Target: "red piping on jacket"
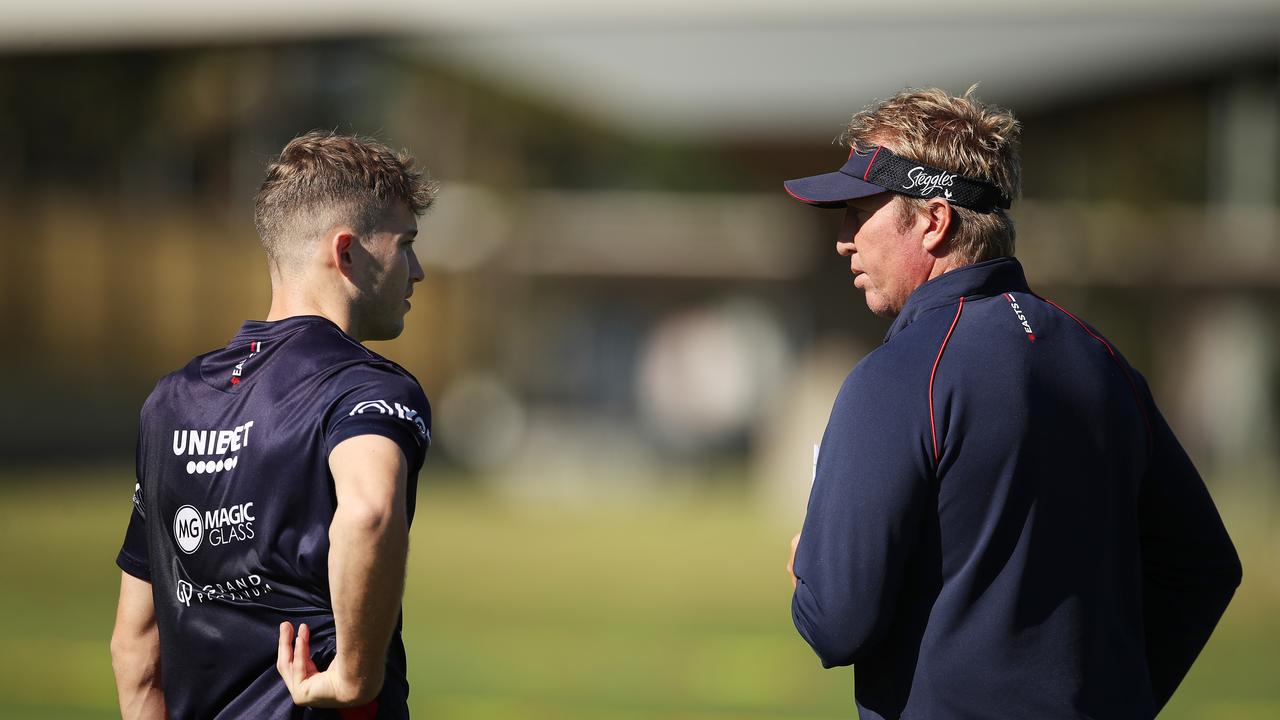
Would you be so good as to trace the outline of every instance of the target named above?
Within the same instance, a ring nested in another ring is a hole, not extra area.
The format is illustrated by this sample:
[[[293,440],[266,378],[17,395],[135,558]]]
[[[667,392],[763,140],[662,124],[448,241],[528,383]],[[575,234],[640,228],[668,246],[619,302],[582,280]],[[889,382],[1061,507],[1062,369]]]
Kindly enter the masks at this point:
[[[1052,301],[1037,295],[1042,300],[1056,308],[1074,321],[1089,335],[1102,344],[1115,364],[1120,368],[1130,387],[1136,403],[1141,413],[1148,432],[1149,441],[1153,441],[1154,435],[1150,419],[1142,400],[1136,384],[1129,370],[1120,359],[1107,341],[1095,333],[1081,320],[1065,309]]]
[[[956,314],[946,335],[940,347],[931,372],[929,384],[929,407],[931,431],[935,464],[940,460],[936,428],[933,396],[934,392],[934,383],[938,367],[943,354],[951,336],[960,318],[964,304],[964,297],[962,296],[959,301]]]

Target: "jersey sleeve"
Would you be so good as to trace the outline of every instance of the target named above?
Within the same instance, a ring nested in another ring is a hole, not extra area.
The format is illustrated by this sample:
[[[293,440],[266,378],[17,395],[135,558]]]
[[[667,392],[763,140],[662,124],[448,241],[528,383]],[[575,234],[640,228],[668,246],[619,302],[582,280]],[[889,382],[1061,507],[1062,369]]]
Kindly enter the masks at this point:
[[[920,523],[932,491],[932,468],[923,452],[913,417],[901,395],[901,378],[865,362],[855,369],[839,392],[820,448],[815,479],[794,564],[797,585],[792,600],[792,617],[798,630],[827,668],[854,663],[887,632],[897,606],[908,559],[916,543]]]
[[[393,370],[367,366],[358,366],[340,373],[341,388],[330,407],[324,429],[324,439],[326,455],[345,439],[369,434],[387,437],[399,446],[409,464],[411,474],[417,474],[430,444],[431,434],[431,412],[426,396],[416,381]]]
[[[132,502],[132,511],[122,546],[117,556],[116,563],[124,571],[131,575],[147,582],[151,581],[148,544],[146,530],[146,512],[144,500],[144,489],[141,445],[142,441],[140,428],[136,454],[136,479]]]

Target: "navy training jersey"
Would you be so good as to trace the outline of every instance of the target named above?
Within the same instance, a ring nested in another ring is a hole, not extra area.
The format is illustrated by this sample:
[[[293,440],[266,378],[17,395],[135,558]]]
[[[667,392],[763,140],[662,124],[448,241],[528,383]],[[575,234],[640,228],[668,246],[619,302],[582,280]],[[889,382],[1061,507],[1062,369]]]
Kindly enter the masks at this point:
[[[344,713],[296,707],[275,667],[280,622],[306,622],[312,629],[312,653],[318,668],[326,668],[337,652],[328,573],[329,529],[336,507],[335,486],[327,464],[330,451],[343,440],[368,433],[388,437],[399,445],[408,461],[407,514],[412,522],[417,476],[430,442],[430,410],[423,390],[410,373],[359,344],[326,318],[301,316],[274,322],[248,321],[226,347],[200,356],[159,382],[142,409],[137,452],[137,485],[132,516],[117,563],[125,572],[151,583],[161,643],[161,673],[168,712],[172,718],[339,718]],[[346,717],[408,718],[405,655],[398,620],[388,651],[385,684],[373,707]]]
[[[1100,333],[1061,308],[1032,293],[1017,259],[1001,258],[952,270],[916,288],[882,344],[855,367],[837,396],[818,456],[816,476],[794,565],[798,583],[792,602],[793,621],[826,667],[854,664],[855,697],[861,718],[1026,718],[1063,720],[1153,717],[1173,693],[1215,627],[1241,578],[1240,562],[1205,485],[1160,413],[1144,379]]]

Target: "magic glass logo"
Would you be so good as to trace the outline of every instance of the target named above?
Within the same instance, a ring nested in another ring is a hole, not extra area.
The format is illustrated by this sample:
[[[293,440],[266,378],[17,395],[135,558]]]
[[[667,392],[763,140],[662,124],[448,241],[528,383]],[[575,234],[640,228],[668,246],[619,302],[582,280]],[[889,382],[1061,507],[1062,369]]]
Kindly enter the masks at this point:
[[[175,514],[173,531],[175,540],[182,551],[188,554],[194,553],[202,544],[203,536],[203,527],[200,514],[192,505],[183,505]]]
[[[202,513],[192,505],[183,505],[175,514],[173,528],[175,542],[185,554],[194,554],[206,541],[211,546],[221,546],[255,538],[254,523],[256,519],[253,501],[207,511]]]

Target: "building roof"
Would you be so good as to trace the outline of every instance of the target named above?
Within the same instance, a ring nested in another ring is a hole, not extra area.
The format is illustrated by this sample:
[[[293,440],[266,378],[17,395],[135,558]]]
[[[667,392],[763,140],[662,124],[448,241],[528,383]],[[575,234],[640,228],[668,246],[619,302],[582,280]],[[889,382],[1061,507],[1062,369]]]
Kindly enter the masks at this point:
[[[89,48],[220,43],[351,35],[394,38],[400,52],[447,64],[634,131],[694,136],[757,136],[836,133],[852,110],[907,85],[938,85],[958,92],[980,80],[984,99],[1025,109],[1202,73],[1205,69],[1280,57],[1280,4],[1272,0],[1220,0],[1212,4],[1187,0],[1080,0],[1067,4],[981,0],[924,9],[864,1],[664,0],[616,5],[578,0],[472,0],[450,3],[378,0],[361,3],[233,0],[197,5],[149,0],[37,2],[0,3],[0,52],[18,53]]]

